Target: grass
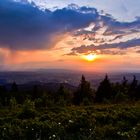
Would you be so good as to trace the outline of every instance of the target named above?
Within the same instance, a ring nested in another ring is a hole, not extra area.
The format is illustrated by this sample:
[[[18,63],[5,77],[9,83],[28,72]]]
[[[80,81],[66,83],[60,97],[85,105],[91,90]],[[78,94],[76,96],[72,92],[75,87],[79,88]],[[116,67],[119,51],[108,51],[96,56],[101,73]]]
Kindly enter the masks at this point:
[[[135,140],[139,139],[140,135],[140,102],[135,102],[127,104],[97,104],[90,106],[80,106],[58,107],[42,108],[38,109],[32,108],[28,110],[28,112],[23,111],[23,106],[18,106],[13,109],[5,108],[0,108],[0,139],[9,140],[13,139],[14,140],[18,139],[25,140],[35,140],[39,139],[44,140],[52,139],[61,140],[94,140],[92,139],[98,140],[102,139],[107,140]],[[22,118],[19,115],[24,114]],[[26,117],[27,114],[30,117]]]

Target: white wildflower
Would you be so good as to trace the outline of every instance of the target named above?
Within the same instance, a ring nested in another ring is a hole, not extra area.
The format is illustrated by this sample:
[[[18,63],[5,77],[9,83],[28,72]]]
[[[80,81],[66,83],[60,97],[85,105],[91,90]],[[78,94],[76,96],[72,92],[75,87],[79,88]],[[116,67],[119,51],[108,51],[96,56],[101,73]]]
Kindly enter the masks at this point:
[[[136,130],[135,126],[133,129],[134,130]]]
[[[117,133],[119,136],[121,134],[119,130]]]
[[[69,120],[69,123],[73,123],[73,121],[71,120]]]

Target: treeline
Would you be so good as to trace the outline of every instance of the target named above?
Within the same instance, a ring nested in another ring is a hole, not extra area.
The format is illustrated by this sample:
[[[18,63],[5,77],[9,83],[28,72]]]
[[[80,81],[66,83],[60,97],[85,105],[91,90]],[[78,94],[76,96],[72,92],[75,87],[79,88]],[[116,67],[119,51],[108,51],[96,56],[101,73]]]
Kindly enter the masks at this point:
[[[26,89],[19,90],[19,86],[15,82],[12,84],[10,89],[6,88],[6,86],[2,85],[0,87],[0,106],[8,106],[12,107],[16,104],[23,104],[28,101],[29,101],[33,102],[36,108],[53,106],[56,105],[64,106],[67,105],[90,105],[96,103],[119,103],[124,102],[135,101],[140,99],[140,85],[137,80],[135,76],[133,76],[133,79],[130,83],[124,76],[123,79],[120,83],[112,83],[107,75],[105,77],[100,83],[97,89],[96,90],[92,88],[91,87],[90,82],[88,82],[85,78],[83,74],[79,85],[76,90],[72,91],[73,90],[69,90],[62,84],[61,83],[59,87],[55,92],[52,88],[52,91],[43,90],[38,86],[40,85],[34,85],[31,90],[27,91]]]

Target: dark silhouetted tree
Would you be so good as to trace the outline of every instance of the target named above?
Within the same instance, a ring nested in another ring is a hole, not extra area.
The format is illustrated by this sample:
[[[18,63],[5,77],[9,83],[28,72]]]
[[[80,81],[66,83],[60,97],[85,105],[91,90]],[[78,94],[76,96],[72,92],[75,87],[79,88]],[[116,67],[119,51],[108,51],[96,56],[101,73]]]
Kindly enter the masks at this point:
[[[70,102],[70,94],[69,90],[65,88],[64,84],[60,84],[60,85],[56,93],[55,102],[56,102],[62,105],[67,104],[65,103]]]
[[[16,99],[17,103],[22,104],[23,102],[23,95],[21,91],[20,91],[16,82],[13,82],[11,86],[11,94],[12,92],[11,97],[14,97]]]
[[[127,86],[127,83],[128,81],[124,75],[123,77],[122,84],[123,86]]]
[[[11,92],[18,92],[18,87],[15,81],[12,83],[11,90]]]
[[[138,86],[138,82],[135,75],[133,76],[133,80],[130,85],[129,93],[128,93],[130,97],[130,99],[135,99],[136,93]]]
[[[128,99],[128,94],[129,86],[128,81],[124,75],[122,82],[120,83],[117,82],[116,84],[113,84],[113,93],[112,91],[113,97],[115,102],[119,103],[120,102],[127,101]]]
[[[35,85],[34,84],[33,89],[31,94],[32,100],[38,99],[36,98],[41,98],[43,93],[42,92],[41,87],[39,85]]]
[[[135,94],[135,100],[140,100],[140,83],[137,87]]]
[[[20,92],[18,88],[18,86],[16,82],[13,82],[11,86],[11,92],[12,94],[11,95],[13,98],[14,96],[18,104],[19,102],[19,104],[23,103],[23,96]]]
[[[124,75],[121,85],[121,87],[120,92],[126,95],[127,97],[128,95],[129,86],[128,81]]]
[[[91,88],[90,83],[87,81],[86,80],[84,76],[85,75],[82,75],[81,82],[77,91],[74,95],[74,102],[76,105],[80,105],[84,100],[88,101],[87,100],[91,102],[92,100],[93,102],[93,92]]]
[[[60,85],[57,92],[58,96],[65,96],[65,88],[63,84],[60,84]]]
[[[106,74],[105,78],[100,84],[98,88],[96,93],[96,97],[94,98],[96,98],[96,102],[104,102],[102,101],[107,100],[111,99],[112,95],[112,88],[109,78],[108,80],[108,76]]]
[[[0,86],[0,104],[4,106],[8,105],[9,103],[10,97],[5,86]]]

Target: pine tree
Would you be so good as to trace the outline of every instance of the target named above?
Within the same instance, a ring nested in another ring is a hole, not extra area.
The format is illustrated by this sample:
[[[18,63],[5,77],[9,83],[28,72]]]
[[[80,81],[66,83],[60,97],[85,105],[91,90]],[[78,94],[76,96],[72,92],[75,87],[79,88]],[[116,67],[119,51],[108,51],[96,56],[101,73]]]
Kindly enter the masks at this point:
[[[99,102],[104,102],[102,101],[107,100],[111,99],[112,93],[112,89],[110,81],[108,78],[107,74],[105,77],[105,78],[100,84],[97,90],[96,95],[96,101]]]
[[[122,85],[125,86],[126,86],[128,81],[125,76],[123,78]]]
[[[13,92],[17,92],[18,91],[18,87],[15,81],[14,81],[11,87],[11,91]]]
[[[121,92],[126,95],[128,96],[128,94],[129,86],[128,81],[124,75],[122,82],[120,86],[121,86],[119,93],[120,92]]]
[[[93,93],[89,82],[87,81],[86,80],[84,76],[85,75],[82,75],[81,82],[77,91],[74,95],[74,103],[78,105],[80,105],[85,99],[89,101],[92,101],[93,97]]]
[[[131,82],[129,91],[129,95],[131,99],[135,99],[135,97],[137,90],[138,86],[138,82],[135,75],[133,77],[133,81]]]

